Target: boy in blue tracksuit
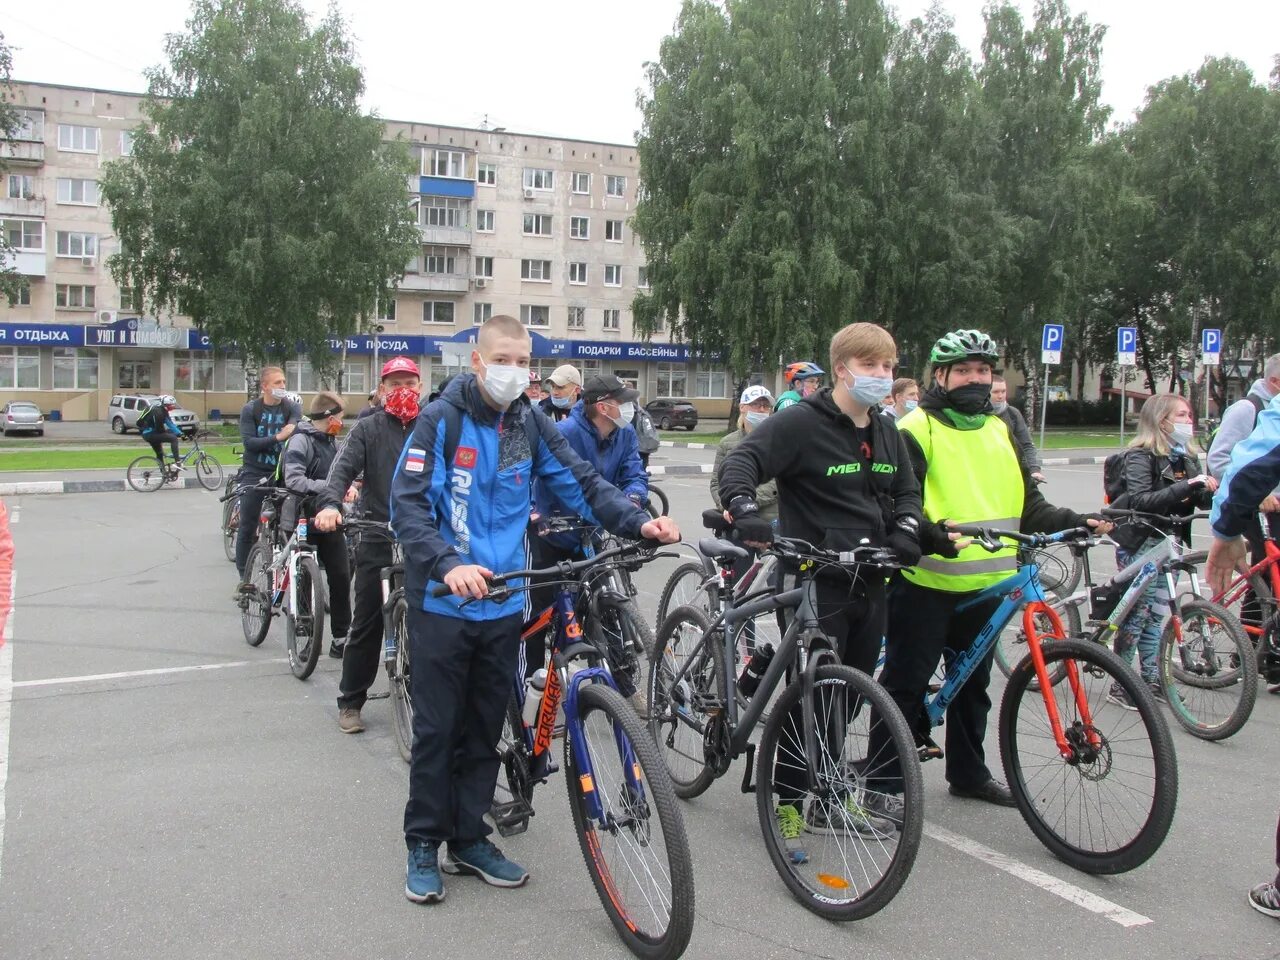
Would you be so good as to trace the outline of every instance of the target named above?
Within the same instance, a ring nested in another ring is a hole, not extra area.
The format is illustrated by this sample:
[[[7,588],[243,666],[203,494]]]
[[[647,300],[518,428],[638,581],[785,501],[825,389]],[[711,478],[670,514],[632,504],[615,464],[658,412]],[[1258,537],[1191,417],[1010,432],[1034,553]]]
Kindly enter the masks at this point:
[[[457,377],[439,399],[424,408],[402,453],[391,484],[391,522],[405,552],[414,742],[404,826],[408,856],[405,893],[411,901],[423,903],[444,899],[441,871],[476,875],[494,886],[520,887],[529,875],[491,844],[483,817],[489,808],[498,774],[497,743],[516,665],[525,600],[519,593],[502,603],[461,601],[485,597],[491,574],[525,567],[532,483],[535,479],[568,508],[622,536],[675,542],[680,535],[670,519],[652,520],[575,455],[553,424],[524,398],[532,343],[522,323],[508,316],[494,316],[482,326],[472,356],[472,373]],[[431,589],[443,582],[452,595],[433,599]],[[443,864],[437,856],[441,842],[449,845]]]

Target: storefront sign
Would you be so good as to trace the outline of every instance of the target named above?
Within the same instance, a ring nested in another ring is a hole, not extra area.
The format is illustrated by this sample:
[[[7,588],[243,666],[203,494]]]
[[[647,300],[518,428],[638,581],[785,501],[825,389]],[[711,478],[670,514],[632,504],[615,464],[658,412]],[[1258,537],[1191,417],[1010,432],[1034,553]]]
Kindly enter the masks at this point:
[[[58,346],[82,346],[85,342],[85,332],[83,327],[73,326],[0,323],[0,345],[9,346],[17,345]]]

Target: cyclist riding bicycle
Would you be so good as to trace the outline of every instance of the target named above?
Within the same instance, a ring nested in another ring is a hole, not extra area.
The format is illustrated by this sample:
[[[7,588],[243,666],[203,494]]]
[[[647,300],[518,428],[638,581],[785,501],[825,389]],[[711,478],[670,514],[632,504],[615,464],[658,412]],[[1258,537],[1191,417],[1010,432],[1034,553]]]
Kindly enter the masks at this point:
[[[823,386],[821,379],[825,372],[815,363],[807,361],[791,363],[784,371],[784,379],[790,388],[779,396],[774,407],[775,413],[800,402]]]
[[[989,336],[976,330],[958,330],[940,338],[931,349],[932,381],[916,409],[897,423],[922,491],[924,519],[920,540],[925,556],[895,579],[890,592],[884,669],[880,679],[920,738],[929,743],[929,725],[922,702],[940,657],[948,663],[970,647],[1000,602],[999,598],[957,610],[971,596],[1015,573],[1018,562],[1013,545],[992,555],[977,544],[960,540],[946,524],[987,524],[1028,533],[1051,532],[1086,524],[1106,533],[1111,524],[1045,502],[1004,420],[994,413],[990,397],[994,368],[999,361],[999,348]],[[992,658],[989,652],[956,696],[946,713],[946,776],[951,794],[1011,807],[1015,802],[1007,786],[993,777],[985,762],[984,739],[991,702],[987,692]],[[876,788],[896,792],[902,788],[890,776]],[[872,730],[874,752],[880,731]]]
[[[170,443],[173,461],[169,466],[173,469],[180,470],[184,468],[179,461],[179,442],[181,432],[168,413],[177,408],[177,401],[172,395],[162,395],[152,402],[137,418],[136,425],[141,435],[152,448],[159,463],[164,467],[163,444]]]

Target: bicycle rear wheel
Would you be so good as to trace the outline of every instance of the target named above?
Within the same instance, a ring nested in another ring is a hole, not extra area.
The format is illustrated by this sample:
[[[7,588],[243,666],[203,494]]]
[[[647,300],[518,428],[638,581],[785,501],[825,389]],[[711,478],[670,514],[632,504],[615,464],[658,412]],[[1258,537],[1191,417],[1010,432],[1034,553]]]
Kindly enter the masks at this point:
[[[1063,862],[1090,874],[1114,874],[1134,869],[1155,854],[1169,831],[1177,801],[1178,777],[1172,737],[1147,685],[1110,650],[1089,641],[1059,640],[1042,646],[1047,668],[1066,670],[1067,681],[1056,684],[1048,693],[1029,688],[1034,674],[1030,658],[1024,658],[1012,673],[1001,704],[1000,725],[1001,754],[1011,790],[1025,821],[1042,843]],[[1071,756],[1060,753],[1047,716],[1046,696],[1053,696]],[[1107,701],[1112,685],[1120,686],[1137,709],[1135,713]]]
[[[701,564],[695,561],[690,561],[681,564],[673,571],[663,588],[658,605],[656,622],[659,627],[664,623],[671,612],[678,607],[685,606],[695,607],[710,616],[711,601],[705,584],[709,575]]]
[[[153,492],[161,488],[165,482],[165,471],[155,457],[145,455],[137,458],[131,462],[127,469],[126,479],[132,489],[139,492]]]
[[[240,514],[240,499],[238,495],[229,499],[223,504],[222,519],[222,537],[225,555],[228,561],[235,563],[235,550]]]
[[[242,600],[242,627],[248,645],[256,647],[262,643],[268,632],[272,615],[273,580],[269,567],[269,560],[264,557],[262,543],[256,543],[251,548],[245,563],[245,578],[253,589]]]
[[[652,516],[669,516],[670,506],[669,498],[662,489],[650,483],[649,486],[649,511]]]
[[[285,615],[286,645],[291,670],[294,676],[301,680],[307,680],[316,667],[323,641],[325,612],[324,593],[319,565],[313,557],[305,555],[298,559],[296,566],[296,582],[294,586],[296,609]]]
[[[223,481],[223,469],[221,464],[213,457],[202,452],[196,459],[193,465],[198,481],[205,490],[213,491],[221,488]]]
[[[667,770],[677,796],[686,799],[697,797],[709,787],[717,774],[706,758],[713,720],[708,711],[711,703],[721,698],[723,686],[721,658],[714,648],[717,638],[701,642],[711,626],[705,615],[695,607],[677,607],[663,622],[650,659],[650,673],[647,693],[649,730]],[[676,681],[688,663],[688,671]]]
[[[407,601],[401,596],[395,601],[392,612],[392,626],[396,639],[396,655],[389,678],[391,705],[394,731],[398,750],[405,763],[411,762],[413,739],[413,710],[409,684],[410,678],[409,640],[407,626]]]
[[[770,860],[790,892],[805,908],[826,919],[844,921],[860,920],[883,909],[899,891],[914,865],[923,826],[922,778],[914,738],[893,699],[870,677],[848,666],[827,664],[817,668],[813,691],[813,714],[818,754],[811,759],[818,788],[808,787],[803,711],[803,683],[793,682],[784,689],[772,711],[761,740],[757,773],[757,810]],[[879,789],[882,780],[901,777],[900,806]],[[872,727],[885,735],[872,744]]]
[[[1202,600],[1182,601],[1180,621],[1171,617],[1163,630],[1159,652],[1159,682],[1176,721],[1193,736],[1210,741],[1222,740],[1238,732],[1248,720],[1256,700],[1257,684],[1254,649],[1235,616],[1217,604]]]
[[[600,900],[621,939],[632,953],[647,960],[672,960],[681,956],[690,939],[694,915],[694,889],[691,858],[684,824],[668,776],[640,719],[617,691],[599,682],[579,687],[578,715],[565,737],[565,767],[573,819],[584,859]],[[591,816],[589,799],[593,794],[604,810],[600,821]],[[590,769],[580,766],[577,753],[585,752]]]

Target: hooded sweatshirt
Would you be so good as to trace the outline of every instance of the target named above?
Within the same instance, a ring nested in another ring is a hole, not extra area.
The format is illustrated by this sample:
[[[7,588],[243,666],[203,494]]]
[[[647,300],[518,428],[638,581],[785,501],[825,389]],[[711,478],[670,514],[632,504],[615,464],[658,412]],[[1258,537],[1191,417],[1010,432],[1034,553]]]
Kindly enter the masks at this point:
[[[1231,460],[1233,448],[1254,430],[1259,417],[1259,409],[1249,398],[1257,398],[1263,410],[1272,402],[1272,397],[1266,388],[1265,380],[1259,379],[1253,383],[1245,397],[1229,406],[1214,437],[1207,456],[1207,467],[1212,476],[1221,481]]]
[[[290,492],[305,496],[320,494],[325,490],[326,480],[337,453],[336,438],[318,429],[310,419],[303,419],[298,424],[294,433],[285,444],[282,463],[285,486]]]

